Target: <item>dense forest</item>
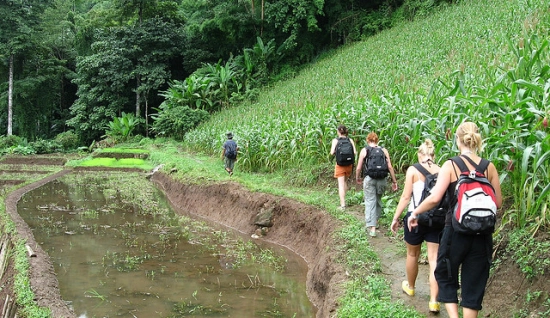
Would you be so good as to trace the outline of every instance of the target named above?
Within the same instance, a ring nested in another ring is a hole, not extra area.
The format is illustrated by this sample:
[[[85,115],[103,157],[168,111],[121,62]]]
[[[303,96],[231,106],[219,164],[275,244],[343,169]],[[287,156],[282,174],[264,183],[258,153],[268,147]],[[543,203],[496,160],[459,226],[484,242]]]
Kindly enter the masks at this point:
[[[373,1],[297,0],[232,0],[1,0],[0,6],[0,130],[5,137],[13,136],[29,142],[43,141],[69,134],[76,144],[85,145],[105,137],[127,138],[133,135],[170,137],[181,139],[185,133],[207,118],[211,113],[244,100],[254,99],[265,85],[294,76],[301,67],[334,48],[364,38],[408,20],[428,14],[437,8],[453,2],[449,0],[379,0]]]

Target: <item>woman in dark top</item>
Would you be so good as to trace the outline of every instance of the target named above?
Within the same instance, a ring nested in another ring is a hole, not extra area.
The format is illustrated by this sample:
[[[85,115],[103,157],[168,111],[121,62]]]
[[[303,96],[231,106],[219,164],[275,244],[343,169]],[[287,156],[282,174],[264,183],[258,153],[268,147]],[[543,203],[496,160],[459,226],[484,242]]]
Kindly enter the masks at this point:
[[[444,303],[450,318],[459,318],[458,298],[457,291],[461,287],[461,304],[464,318],[472,318],[477,317],[482,304],[486,284],[488,279],[493,247],[492,234],[468,235],[455,232],[452,225],[452,207],[448,212],[446,218],[446,224],[441,238],[435,274],[439,289],[438,301]],[[442,165],[437,182],[431,193],[411,214],[407,223],[409,230],[417,226],[418,214],[425,212],[436,206],[446,192],[454,199],[456,184],[461,171],[452,161],[448,160]],[[467,157],[477,164],[483,159],[476,154],[482,150],[482,140],[476,125],[471,122],[464,122],[457,129],[455,136],[460,155]],[[502,204],[502,196],[498,173],[494,165],[490,163],[485,171],[479,171],[485,174],[495,191],[496,204],[499,209]],[[464,160],[469,170],[475,169],[468,161]],[[461,275],[460,286],[458,276],[461,266]]]

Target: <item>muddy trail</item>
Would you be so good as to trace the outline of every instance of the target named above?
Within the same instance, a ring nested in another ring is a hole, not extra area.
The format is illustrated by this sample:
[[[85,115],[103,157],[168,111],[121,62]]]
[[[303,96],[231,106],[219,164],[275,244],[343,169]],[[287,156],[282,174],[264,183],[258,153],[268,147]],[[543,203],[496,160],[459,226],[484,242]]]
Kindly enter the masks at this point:
[[[437,314],[430,313],[428,309],[429,295],[430,291],[428,281],[429,267],[426,259],[420,258],[419,262],[418,275],[415,288],[415,296],[411,297],[404,293],[401,288],[402,281],[406,279],[405,268],[406,252],[402,235],[394,236],[388,227],[381,225],[377,230],[377,236],[369,239],[372,247],[379,257],[382,265],[382,273],[391,284],[392,298],[403,302],[405,305],[414,307],[420,313],[430,317],[438,317],[447,318],[448,316],[442,304],[441,312]],[[356,216],[358,220],[364,221],[364,205],[348,207],[346,211]]]

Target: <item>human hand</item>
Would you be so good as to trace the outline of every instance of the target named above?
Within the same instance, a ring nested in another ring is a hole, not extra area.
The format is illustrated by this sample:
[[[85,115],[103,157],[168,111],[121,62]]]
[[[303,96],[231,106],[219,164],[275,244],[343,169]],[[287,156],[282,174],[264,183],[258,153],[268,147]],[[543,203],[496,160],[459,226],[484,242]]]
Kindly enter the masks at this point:
[[[394,219],[392,222],[390,227],[393,234],[395,235],[397,232],[399,225],[399,221],[398,219]]]
[[[356,180],[357,184],[361,185],[363,181],[363,179],[361,178],[356,178]]]
[[[392,189],[394,192],[398,190],[398,184],[395,182],[393,182],[392,185]]]
[[[412,231],[412,229],[418,226],[418,216],[414,214],[410,213],[412,214],[407,218],[407,224],[409,231]]]

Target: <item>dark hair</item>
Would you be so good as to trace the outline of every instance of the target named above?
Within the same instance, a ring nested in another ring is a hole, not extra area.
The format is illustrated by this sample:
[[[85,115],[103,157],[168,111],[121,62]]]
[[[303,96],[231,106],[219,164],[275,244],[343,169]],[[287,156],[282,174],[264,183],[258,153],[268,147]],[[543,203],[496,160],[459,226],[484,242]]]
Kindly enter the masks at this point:
[[[340,133],[341,134],[345,136],[349,135],[348,134],[348,130],[346,126],[341,124],[342,125],[339,125],[337,129]]]

